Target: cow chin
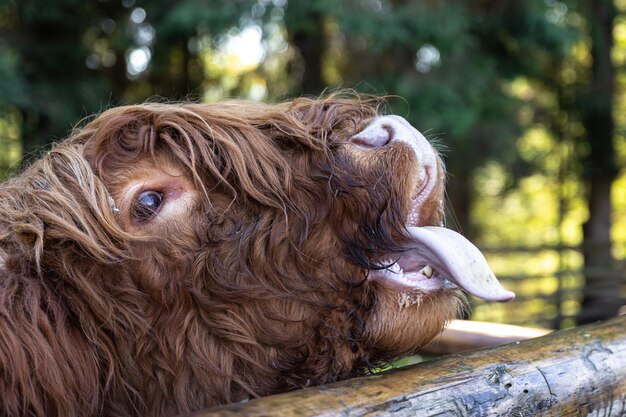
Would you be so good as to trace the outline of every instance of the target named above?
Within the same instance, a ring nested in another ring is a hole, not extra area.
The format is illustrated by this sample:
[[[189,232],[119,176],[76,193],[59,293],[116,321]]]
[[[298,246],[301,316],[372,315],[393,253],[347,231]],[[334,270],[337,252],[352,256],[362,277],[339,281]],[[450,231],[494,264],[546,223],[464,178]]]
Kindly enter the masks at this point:
[[[371,285],[375,288],[377,307],[369,321],[366,336],[379,354],[385,358],[397,358],[416,353],[442,331],[446,324],[450,321],[461,316],[466,308],[466,300],[462,292],[457,289],[444,289],[435,293],[421,293],[391,289],[374,281]]]

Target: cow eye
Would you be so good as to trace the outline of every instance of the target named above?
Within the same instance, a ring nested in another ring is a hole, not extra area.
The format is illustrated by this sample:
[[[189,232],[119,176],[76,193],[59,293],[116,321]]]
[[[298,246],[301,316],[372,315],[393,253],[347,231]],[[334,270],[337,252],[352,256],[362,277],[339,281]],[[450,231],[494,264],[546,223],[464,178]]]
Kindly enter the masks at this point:
[[[143,191],[138,197],[133,209],[133,216],[135,221],[140,222],[144,222],[152,219],[158,212],[163,202],[164,197],[163,193],[155,191]]]

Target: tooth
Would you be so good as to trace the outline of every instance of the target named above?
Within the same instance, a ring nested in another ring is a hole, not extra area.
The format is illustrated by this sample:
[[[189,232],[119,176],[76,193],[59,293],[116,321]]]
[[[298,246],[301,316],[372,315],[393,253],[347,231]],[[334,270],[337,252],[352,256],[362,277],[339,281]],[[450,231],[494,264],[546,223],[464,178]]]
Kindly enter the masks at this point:
[[[421,273],[426,276],[426,277],[431,278],[433,274],[433,268],[428,265],[427,265],[419,271]]]

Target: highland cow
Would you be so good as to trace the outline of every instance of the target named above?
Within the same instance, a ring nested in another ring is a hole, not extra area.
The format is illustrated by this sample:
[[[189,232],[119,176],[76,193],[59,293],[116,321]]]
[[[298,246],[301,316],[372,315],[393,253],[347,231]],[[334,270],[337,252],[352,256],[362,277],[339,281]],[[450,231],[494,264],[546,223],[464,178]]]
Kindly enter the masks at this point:
[[[317,100],[302,98],[275,106],[234,100],[213,104],[146,104],[109,109],[71,134],[17,176],[0,185],[0,416],[164,416],[349,378],[420,349],[465,307],[461,288],[474,295],[496,301],[509,301],[514,295],[500,286],[477,249],[461,236],[443,227],[444,169],[441,160],[425,138],[401,117],[379,115],[380,99],[335,95]]]

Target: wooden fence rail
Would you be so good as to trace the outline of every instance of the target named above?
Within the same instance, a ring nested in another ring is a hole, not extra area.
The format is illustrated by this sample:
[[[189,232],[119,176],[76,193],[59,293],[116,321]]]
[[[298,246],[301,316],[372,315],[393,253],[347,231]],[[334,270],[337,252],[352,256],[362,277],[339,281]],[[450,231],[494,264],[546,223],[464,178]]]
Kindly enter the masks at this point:
[[[538,338],[463,354],[456,354],[404,368],[360,378],[212,409],[194,414],[193,417],[278,416],[464,416],[626,416],[626,315],[609,321],[557,332]]]

